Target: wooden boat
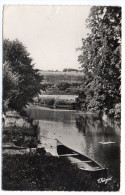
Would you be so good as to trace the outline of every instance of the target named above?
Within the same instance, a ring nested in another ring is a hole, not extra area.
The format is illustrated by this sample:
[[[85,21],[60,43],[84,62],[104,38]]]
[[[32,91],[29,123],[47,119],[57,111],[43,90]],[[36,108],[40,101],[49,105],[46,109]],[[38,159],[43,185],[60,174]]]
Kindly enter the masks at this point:
[[[66,157],[66,158],[70,160],[71,163],[76,165],[79,169],[90,172],[95,172],[106,171],[106,169],[104,168],[98,163],[94,160],[85,155],[82,154],[71,149],[64,145],[59,141],[57,139],[57,152],[59,157],[62,158]]]

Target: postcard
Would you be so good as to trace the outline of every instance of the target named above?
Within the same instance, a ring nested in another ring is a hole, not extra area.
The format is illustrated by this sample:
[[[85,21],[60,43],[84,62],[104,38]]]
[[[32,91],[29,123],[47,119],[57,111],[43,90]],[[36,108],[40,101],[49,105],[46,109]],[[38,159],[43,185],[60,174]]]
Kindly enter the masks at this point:
[[[58,4],[32,3],[27,3],[25,0],[18,4],[18,1],[10,4],[3,1],[2,6],[2,107],[1,116],[2,120],[1,131],[2,141],[1,148],[2,146],[1,190],[8,193],[14,191],[53,192],[121,192],[122,173],[121,164],[121,151],[122,145],[121,143],[123,127],[121,130],[121,97],[122,93],[121,88],[122,71],[121,67],[122,59],[122,10],[122,1],[116,2],[116,4],[100,3],[95,4],[91,1],[87,4],[83,2],[76,4]]]

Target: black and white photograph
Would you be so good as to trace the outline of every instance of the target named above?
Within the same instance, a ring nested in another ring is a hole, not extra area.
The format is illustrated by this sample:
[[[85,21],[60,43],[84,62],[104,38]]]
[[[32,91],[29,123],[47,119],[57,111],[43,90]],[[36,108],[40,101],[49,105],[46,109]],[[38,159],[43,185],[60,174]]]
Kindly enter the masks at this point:
[[[2,157],[2,169],[1,174],[3,191],[52,191],[85,192],[119,192],[121,185],[121,124],[121,79],[122,13],[122,7],[112,5],[42,5],[8,5],[3,5],[2,52]]]

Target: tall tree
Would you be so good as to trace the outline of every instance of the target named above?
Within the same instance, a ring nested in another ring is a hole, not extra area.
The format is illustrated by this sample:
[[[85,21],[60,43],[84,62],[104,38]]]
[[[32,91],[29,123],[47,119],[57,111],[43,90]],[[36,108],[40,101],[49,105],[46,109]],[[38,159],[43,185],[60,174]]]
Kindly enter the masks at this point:
[[[106,110],[113,109],[117,103],[120,103],[120,95],[121,73],[121,16],[121,7],[95,7],[95,6],[91,8],[90,13],[87,20],[87,27],[91,30],[86,39],[82,39],[83,45],[81,49],[82,53],[78,58],[78,60],[81,65],[86,76],[86,82],[84,86],[85,88],[84,90],[86,94],[86,100],[88,104],[88,109],[96,109],[94,110],[104,109]]]
[[[3,65],[3,101],[4,99],[3,104],[3,108],[5,112],[8,108],[8,106],[10,99],[19,95],[19,84],[18,86],[19,80],[19,75],[17,73],[13,73],[12,69],[11,68],[9,63],[5,62]]]
[[[41,83],[43,78],[38,72],[38,70],[33,67],[32,59],[23,44],[17,40],[12,41],[6,40],[4,40],[3,45],[3,61],[4,65],[3,74],[4,74],[3,81],[3,91],[4,97],[3,95],[4,100],[7,99],[9,100],[8,104],[10,108],[12,108],[19,111],[29,103],[33,103],[33,98],[39,94],[42,87]],[[16,85],[12,85],[15,80],[16,78]],[[11,83],[7,82],[7,80],[9,81],[10,79]]]

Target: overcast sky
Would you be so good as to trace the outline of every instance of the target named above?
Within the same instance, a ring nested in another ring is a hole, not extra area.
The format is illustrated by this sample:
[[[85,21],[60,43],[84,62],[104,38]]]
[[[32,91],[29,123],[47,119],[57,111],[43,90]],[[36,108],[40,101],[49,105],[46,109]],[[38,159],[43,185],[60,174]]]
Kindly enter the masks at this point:
[[[85,21],[88,15],[90,10],[90,6],[4,6],[4,21],[3,30],[4,28],[3,34],[4,38],[8,38],[11,40],[17,39],[23,43],[27,48],[28,51],[33,59],[35,63],[35,67],[44,70],[62,70],[65,68],[79,68],[80,66],[77,60],[79,53],[75,49],[82,46],[82,38],[86,36],[87,32],[85,25]]]

